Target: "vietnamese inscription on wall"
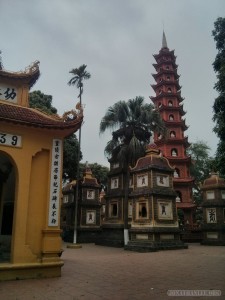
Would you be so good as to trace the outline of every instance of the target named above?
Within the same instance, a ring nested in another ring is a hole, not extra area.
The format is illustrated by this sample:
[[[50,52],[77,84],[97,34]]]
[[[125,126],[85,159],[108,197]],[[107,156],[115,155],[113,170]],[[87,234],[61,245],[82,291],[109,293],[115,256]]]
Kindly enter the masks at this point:
[[[21,147],[22,141],[22,140],[21,136],[14,134],[12,134],[0,132],[0,145],[3,145],[15,147]]]
[[[17,103],[17,88],[12,86],[0,83],[0,100],[3,100],[9,102]]]
[[[49,210],[49,215],[48,226],[58,226],[59,222],[59,215],[60,195],[60,191],[61,171],[62,147],[62,141],[57,139],[53,139],[52,153],[51,174],[50,189]]]

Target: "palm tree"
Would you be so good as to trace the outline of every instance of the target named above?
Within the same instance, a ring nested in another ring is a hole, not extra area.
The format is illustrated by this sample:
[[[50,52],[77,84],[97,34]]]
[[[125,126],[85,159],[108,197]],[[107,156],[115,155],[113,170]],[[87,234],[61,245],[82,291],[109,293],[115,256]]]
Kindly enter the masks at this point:
[[[68,73],[71,73],[75,76],[71,78],[68,83],[70,85],[74,85],[79,89],[79,93],[78,97],[80,100],[80,105],[81,103],[81,96],[83,93],[83,80],[91,79],[89,78],[91,77],[90,73],[85,70],[87,66],[88,65],[83,64],[78,68],[73,69]]]
[[[100,125],[100,134],[105,132],[108,129],[112,131],[112,139],[107,144],[105,148],[105,153],[109,160],[120,162],[126,175],[126,182],[124,188],[124,243],[127,244],[128,240],[128,203],[129,181],[129,165],[134,166],[138,158],[144,156],[146,146],[150,141],[153,132],[157,132],[161,134],[165,137],[166,131],[164,123],[159,113],[152,104],[144,104],[144,98],[138,95],[136,98],[126,101],[120,101],[109,107],[105,115],[102,119]]]
[[[1,58],[2,51],[0,49],[0,70],[4,69],[3,68],[2,57]]]
[[[91,77],[90,73],[86,71],[86,69],[87,65],[83,64],[78,68],[73,69],[68,73],[72,73],[74,76],[69,80],[68,85],[74,85],[79,89],[79,93],[78,97],[80,101],[80,107],[82,107],[82,103],[83,85],[83,81],[88,79]],[[76,181],[77,179],[76,186],[75,205],[75,209],[74,228],[74,234],[73,243],[76,244],[77,242],[77,221],[78,201],[78,181],[80,170],[79,165],[80,159],[81,139],[81,128],[80,126],[79,133],[78,146],[77,165],[77,176]]]

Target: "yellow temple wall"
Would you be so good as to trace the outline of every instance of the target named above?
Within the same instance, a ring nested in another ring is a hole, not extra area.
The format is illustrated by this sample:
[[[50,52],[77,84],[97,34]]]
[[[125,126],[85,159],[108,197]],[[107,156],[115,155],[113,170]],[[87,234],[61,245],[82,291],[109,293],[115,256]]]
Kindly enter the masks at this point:
[[[42,273],[44,264],[52,264],[50,270],[55,265],[57,271],[52,273],[46,265],[46,276],[59,276],[60,272],[60,268],[63,264],[59,257],[61,250],[60,225],[53,227],[48,227],[48,217],[50,190],[50,176],[52,148],[52,142],[53,138],[59,139],[61,136],[55,136],[55,131],[39,129],[34,127],[18,126],[7,123],[1,125],[1,132],[22,136],[22,148],[0,145],[0,151],[9,156],[16,170],[16,186],[14,208],[14,213],[11,252],[11,264],[21,264],[29,268],[28,265],[30,265],[30,271],[35,273],[32,268],[32,264],[41,264]],[[6,271],[6,279],[13,279],[12,272]],[[20,276],[36,277],[27,275],[30,272],[22,272]],[[4,270],[4,266],[0,263],[0,273],[2,270],[1,265]],[[62,169],[62,160],[61,162],[61,171]],[[61,185],[60,187],[60,196],[61,194]],[[58,212],[60,215],[60,206]]]

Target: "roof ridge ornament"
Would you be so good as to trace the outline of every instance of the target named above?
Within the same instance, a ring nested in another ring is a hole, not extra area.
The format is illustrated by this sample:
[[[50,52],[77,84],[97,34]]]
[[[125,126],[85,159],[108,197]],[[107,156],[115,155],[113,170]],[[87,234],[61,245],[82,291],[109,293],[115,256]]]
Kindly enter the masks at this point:
[[[75,107],[77,109],[73,109],[69,111],[64,112],[63,116],[62,117],[63,121],[66,122],[74,121],[78,117],[82,117],[83,115],[83,106],[78,102]]]
[[[39,67],[40,61],[37,60],[33,62],[27,67],[26,66],[24,73],[28,73],[29,74],[34,72],[39,69]]]
[[[36,60],[37,61],[32,62],[30,65],[25,68],[25,70],[16,71],[12,71],[1,68],[0,69],[3,73],[6,73],[18,75],[24,75],[28,74],[27,75],[31,74],[31,75],[36,72],[38,71],[39,73],[39,67],[40,61]]]

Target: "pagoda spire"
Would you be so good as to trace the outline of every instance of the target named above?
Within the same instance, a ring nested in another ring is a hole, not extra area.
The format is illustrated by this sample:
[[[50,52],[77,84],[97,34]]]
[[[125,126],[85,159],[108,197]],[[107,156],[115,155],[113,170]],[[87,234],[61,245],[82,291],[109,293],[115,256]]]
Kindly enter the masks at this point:
[[[162,45],[162,48],[168,48],[165,34],[164,30],[163,31]]]

